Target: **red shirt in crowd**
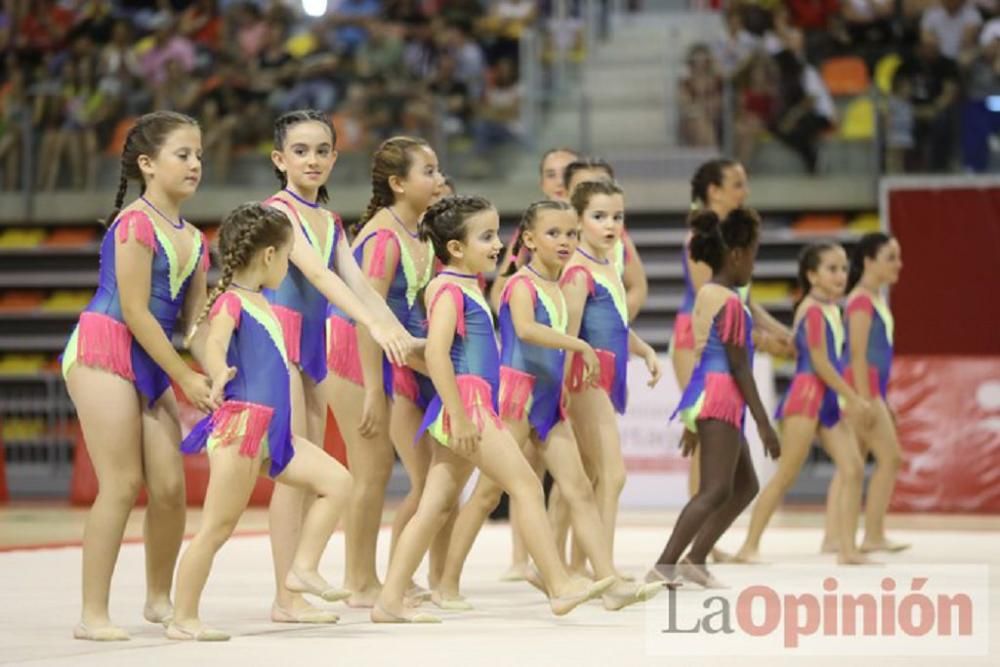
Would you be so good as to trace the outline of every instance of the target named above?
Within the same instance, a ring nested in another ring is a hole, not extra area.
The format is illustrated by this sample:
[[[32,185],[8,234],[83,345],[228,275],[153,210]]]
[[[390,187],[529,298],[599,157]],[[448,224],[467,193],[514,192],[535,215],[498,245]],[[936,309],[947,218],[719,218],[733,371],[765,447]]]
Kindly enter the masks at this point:
[[[840,12],[839,0],[787,0],[786,4],[793,24],[806,30],[821,30],[826,28],[829,20]]]

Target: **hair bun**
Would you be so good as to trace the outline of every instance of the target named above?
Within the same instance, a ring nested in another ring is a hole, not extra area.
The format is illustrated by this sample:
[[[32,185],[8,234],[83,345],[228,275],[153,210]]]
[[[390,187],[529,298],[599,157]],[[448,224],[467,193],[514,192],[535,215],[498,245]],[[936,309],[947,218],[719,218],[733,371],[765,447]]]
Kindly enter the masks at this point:
[[[718,215],[712,209],[705,209],[698,212],[691,218],[690,223],[691,228],[698,234],[709,235],[718,234],[721,221]]]

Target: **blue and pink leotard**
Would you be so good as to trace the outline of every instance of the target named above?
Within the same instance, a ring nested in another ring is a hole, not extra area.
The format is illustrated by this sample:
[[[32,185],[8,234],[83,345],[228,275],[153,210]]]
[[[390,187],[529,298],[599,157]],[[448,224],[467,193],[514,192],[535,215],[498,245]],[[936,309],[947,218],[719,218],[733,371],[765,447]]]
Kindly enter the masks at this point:
[[[423,272],[419,272],[407,245],[391,228],[381,228],[370,233],[355,243],[354,256],[359,265],[363,265],[365,247],[370,241],[374,244],[368,265],[367,276],[377,278],[392,275],[385,301],[394,315],[413,337],[423,338],[427,335],[426,312],[417,295],[429,283],[434,271],[434,256],[431,244],[427,242],[428,261]],[[330,304],[327,321],[330,344],[327,357],[328,368],[337,375],[363,387],[363,380],[355,326],[353,321],[340,309]],[[425,409],[434,391],[430,379],[406,366],[393,366],[383,354],[383,387],[388,396],[402,395],[419,407]],[[398,260],[394,267],[389,265],[386,251],[391,243],[397,248]]]
[[[565,350],[552,349],[526,343],[517,336],[509,306],[512,291],[520,284],[527,289],[533,301],[535,321],[565,334],[567,329],[567,308],[560,290],[554,300],[543,290],[539,290],[529,276],[520,273],[513,276],[506,285],[502,295],[499,316],[501,345],[500,394],[500,414],[503,419],[520,420],[526,416],[540,439],[544,442],[553,426],[566,418],[563,397],[563,376],[565,365]]]
[[[227,351],[226,363],[237,370],[235,377],[226,384],[222,407],[196,424],[181,446],[183,452],[191,454],[221,446],[240,444],[239,454],[253,458],[263,449],[263,458],[270,459],[269,476],[278,477],[293,457],[289,379],[289,362],[280,323],[270,308],[258,304],[234,289],[223,293],[214,304],[209,317],[213,318],[223,311],[233,318],[235,326]]]
[[[692,431],[696,431],[696,421],[713,419],[725,422],[741,430],[745,419],[746,402],[732,374],[725,345],[736,345],[746,347],[752,364],[753,355],[752,330],[752,318],[748,308],[734,289],[715,314],[705,343],[689,383],[685,389],[674,415],[680,414],[685,426]]]
[[[111,224],[101,244],[98,288],[93,298],[83,311],[62,355],[62,371],[65,378],[74,364],[103,369],[133,382],[151,407],[170,386],[170,379],[135,339],[125,323],[117,280],[115,261],[118,243],[125,243],[130,237],[153,252],[151,269],[149,309],[169,340],[172,336],[195,270],[208,271],[208,243],[201,232],[195,232],[193,247],[186,263],[181,267],[176,249],[168,235],[158,229],[145,212],[134,209],[123,213]]]
[[[328,303],[326,297],[311,284],[299,268],[292,264],[285,279],[277,290],[264,290],[264,295],[270,303],[283,331],[289,362],[300,367],[312,381],[319,384],[327,375],[326,352],[326,331],[325,324]],[[323,209],[327,221],[325,233],[322,241],[299,215],[292,203],[283,197],[275,195],[263,203],[288,214],[292,222],[300,226],[308,241],[329,269],[335,270],[336,248],[344,234],[340,218],[331,212]]]
[[[794,338],[797,355],[796,371],[792,381],[776,412],[777,419],[795,415],[817,418],[823,427],[832,428],[840,421],[840,410],[836,392],[825,384],[816,373],[809,350],[819,347],[825,339],[828,360],[837,372],[841,372],[841,352],[845,341],[844,329],[839,307],[835,304],[822,304],[814,302],[806,305],[806,310],[795,326]]]
[[[481,431],[485,424],[484,419],[491,419],[498,429],[503,427],[498,412],[498,402],[501,366],[492,313],[480,290],[455,282],[442,283],[429,307],[430,318],[434,318],[435,306],[444,298],[452,299],[457,313],[456,330],[450,352],[460,396],[468,417],[473,420]],[[443,445],[448,446],[450,438],[450,419],[439,396],[435,392],[427,408],[417,438],[427,432]]]
[[[600,385],[607,392],[616,411],[623,415],[627,401],[627,374],[629,331],[627,307],[624,287],[616,271],[613,281],[601,273],[591,271],[585,264],[577,264],[567,268],[561,280],[562,286],[573,281],[578,274],[583,274],[587,280],[588,293],[583,312],[579,336],[594,348],[600,362]],[[568,385],[571,392],[584,390],[582,358],[574,353],[571,363]]]
[[[885,399],[891,371],[893,355],[894,320],[892,314],[884,300],[862,291],[856,291],[847,301],[845,315],[848,325],[852,316],[861,313],[867,314],[871,319],[871,323],[866,350],[869,378],[869,387],[872,392],[877,388],[880,396]],[[854,388],[853,371],[850,364],[850,340],[847,336],[844,349],[843,363],[845,380]]]

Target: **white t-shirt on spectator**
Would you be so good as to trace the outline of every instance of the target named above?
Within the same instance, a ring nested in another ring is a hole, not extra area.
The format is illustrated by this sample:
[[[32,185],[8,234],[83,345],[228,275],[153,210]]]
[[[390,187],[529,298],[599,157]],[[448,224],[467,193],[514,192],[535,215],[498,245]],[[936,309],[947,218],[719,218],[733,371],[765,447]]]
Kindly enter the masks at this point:
[[[985,47],[989,45],[995,40],[1000,38],[1000,17],[992,19],[986,23],[979,37],[979,44],[981,47]]]
[[[836,123],[836,106],[818,71],[811,64],[804,67],[802,78],[802,84],[805,91],[813,100],[815,113],[825,117],[832,124]]]
[[[921,20],[921,30],[933,33],[937,36],[941,53],[948,58],[957,59],[961,49],[962,39],[968,28],[978,26],[982,23],[982,18],[972,5],[967,2],[955,15],[951,15],[941,6],[932,7],[926,11]]]

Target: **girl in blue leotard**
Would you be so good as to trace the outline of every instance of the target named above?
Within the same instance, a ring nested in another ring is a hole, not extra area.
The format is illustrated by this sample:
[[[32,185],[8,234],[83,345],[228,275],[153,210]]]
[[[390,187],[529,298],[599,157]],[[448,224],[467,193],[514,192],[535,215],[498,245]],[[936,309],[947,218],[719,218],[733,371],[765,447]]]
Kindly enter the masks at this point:
[[[421,238],[432,241],[436,257],[445,267],[427,288],[425,298],[429,319],[425,358],[435,392],[426,410],[418,435],[428,434],[432,453],[431,466],[418,509],[401,534],[383,587],[372,613],[373,622],[435,622],[436,618],[407,610],[403,599],[414,572],[431,541],[446,520],[474,466],[497,481],[510,495],[527,546],[540,571],[554,614],[565,614],[586,600],[600,595],[615,582],[611,577],[589,585],[571,580],[559,559],[545,515],[541,485],[498,415],[501,367],[492,314],[478,284],[478,275],[494,270],[502,246],[497,212],[487,200],[477,197],[454,197],[441,200],[427,211],[421,224]]]
[[[863,460],[871,450],[877,463],[869,485],[865,509],[865,534],[860,547],[862,551],[901,551],[910,545],[889,540],[885,534],[885,518],[901,459],[901,452],[892,415],[886,401],[893,356],[894,319],[882,292],[897,281],[902,266],[901,251],[898,241],[880,231],[864,235],[855,247],[851,261],[845,316],[847,332],[843,359],[844,377],[860,396],[871,400],[875,416],[869,429],[860,424],[852,424],[858,437]],[[835,472],[827,499],[827,527],[823,551],[837,551],[837,543],[835,539],[836,513],[840,483],[839,477]]]
[[[331,587],[318,572],[319,560],[351,493],[350,473],[317,446],[293,434],[290,377],[291,362],[280,322],[261,290],[278,288],[286,275],[294,237],[292,224],[284,213],[260,204],[245,204],[228,215],[220,228],[221,281],[209,299],[210,319],[204,364],[213,380],[213,395],[223,400],[220,407],[194,427],[181,446],[187,454],[207,449],[211,473],[200,528],[179,562],[175,614],[167,630],[167,638],[181,640],[220,641],[230,638],[226,633],[204,627],[198,616],[199,603],[215,554],[229,538],[247,504],[258,475],[264,474],[283,484],[296,486],[317,495],[305,516],[285,585],[292,592],[313,594],[332,602],[348,595]]]
[[[679,575],[709,588],[718,585],[705,567],[706,558],[716,542],[759,491],[746,440],[741,436],[748,406],[768,455],[777,459],[781,448],[760,399],[752,374],[752,318],[737,289],[750,281],[759,240],[759,218],[755,212],[737,207],[722,220],[711,210],[692,217],[691,257],[711,268],[714,277],[699,290],[693,309],[693,330],[697,362],[677,409],[685,424],[684,455],[694,452],[694,433],[699,443],[697,449],[702,471],[699,487],[680,514],[670,538],[647,580],[669,580]],[[691,546],[682,562],[680,556]]]
[[[870,561],[856,548],[855,536],[863,479],[863,463],[853,430],[842,416],[838,398],[844,398],[846,411],[861,424],[869,423],[872,416],[870,401],[860,396],[841,376],[841,358],[844,339],[844,331],[838,300],[843,297],[847,279],[847,257],[842,247],[832,243],[821,243],[805,247],[799,261],[799,279],[804,295],[796,310],[794,336],[797,353],[796,373],[778,408],[777,417],[782,420],[783,455],[774,476],[762,492],[754,508],[747,536],[736,558],[740,562],[758,562],[760,537],[784,495],[794,482],[816,436],[833,460],[841,479],[842,491],[838,498],[838,523],[836,533],[839,549],[838,561],[842,564],[862,564]]]
[[[195,193],[201,177],[201,132],[194,119],[172,112],[157,112],[141,116],[127,134],[121,159],[122,175],[110,224],[101,246],[97,293],[84,310],[63,354],[62,367],[100,487],[86,523],[83,542],[82,613],[74,637],[91,640],[128,640],[128,632],[112,624],[108,612],[110,584],[126,522],[140,488],[145,484],[149,497],[144,528],[147,582],[144,618],[157,624],[171,617],[170,591],[185,524],[185,496],[183,466],[178,446],[181,436],[177,404],[170,382],[175,382],[198,409],[213,409],[209,379],[189,368],[170,342],[181,321],[190,326],[205,302],[208,249],[202,233],[180,217],[180,205]],[[122,209],[129,179],[140,182],[140,197]],[[199,357],[203,338],[197,337],[191,350]]]
[[[328,402],[336,406],[341,398],[333,393],[333,381],[327,377],[327,353],[329,341],[326,328],[327,311],[331,302],[363,326],[375,346],[386,349],[390,357],[400,362],[415,342],[363,275],[352,256],[339,217],[322,206],[329,199],[325,184],[336,161],[336,134],[326,114],[317,111],[299,110],[286,113],[276,120],[272,160],[283,189],[266,200],[266,204],[285,213],[293,223],[294,244],[288,274],[277,289],[264,291],[282,327],[291,366],[293,432],[310,442],[323,444]],[[278,486],[271,500],[271,533],[277,589],[271,615],[278,622],[331,622],[337,617],[332,613],[314,608],[284,586],[301,525],[304,494],[294,487]]]
[[[429,447],[413,439],[434,389],[428,376],[413,367],[390,362],[373,343],[370,336],[340,309],[330,308],[328,322],[330,341],[328,362],[337,399],[332,407],[345,441],[349,463],[357,483],[347,519],[345,587],[354,592],[347,604],[369,608],[374,602],[381,586],[376,571],[376,546],[388,480],[397,452],[410,479],[410,490],[394,514],[390,557],[399,534],[417,507],[430,460]],[[418,220],[444,187],[435,152],[421,139],[394,136],[381,144],[372,157],[372,198],[366,211],[353,230],[353,254],[371,288],[413,336],[426,337],[426,313],[418,296],[434,275],[435,261],[430,243],[417,237]],[[432,577],[447,547],[432,549]],[[413,585],[411,594],[426,597],[426,592]]]
[[[577,247],[578,223],[575,213],[567,203],[546,201],[530,205],[519,227],[519,240],[531,253],[531,261],[511,276],[501,300],[500,315],[501,356],[499,409],[505,425],[523,450],[536,450],[567,500],[578,537],[594,566],[598,579],[616,574],[593,494],[565,410],[564,378],[566,351],[579,353],[583,357],[585,382],[595,375],[600,365],[595,352],[584,340],[566,335],[567,307],[557,281],[562,269]],[[433,599],[440,607],[454,609],[472,608],[459,596],[459,580],[464,562],[483,523],[499,501],[503,490],[494,480],[481,475],[475,490],[457,519],[442,579]],[[657,585],[640,586],[620,581],[603,595],[604,606],[613,611],[650,598],[663,588]]]
[[[597,386],[584,381],[582,357],[573,354],[569,369],[570,414],[585,461],[589,462],[596,477],[595,490],[607,541],[613,545],[619,496],[624,486],[626,474],[615,413],[623,414],[626,406],[626,372],[629,354],[643,357],[651,376],[649,385],[654,386],[660,377],[660,367],[654,350],[630,330],[626,294],[619,270],[612,258],[624,226],[624,196],[620,187],[609,181],[582,182],[573,190],[571,202],[579,217],[582,233],[579,246],[562,274],[561,284],[568,308],[567,334],[578,335],[594,348],[600,361],[600,371]],[[574,559],[574,570],[582,569],[582,559]]]

